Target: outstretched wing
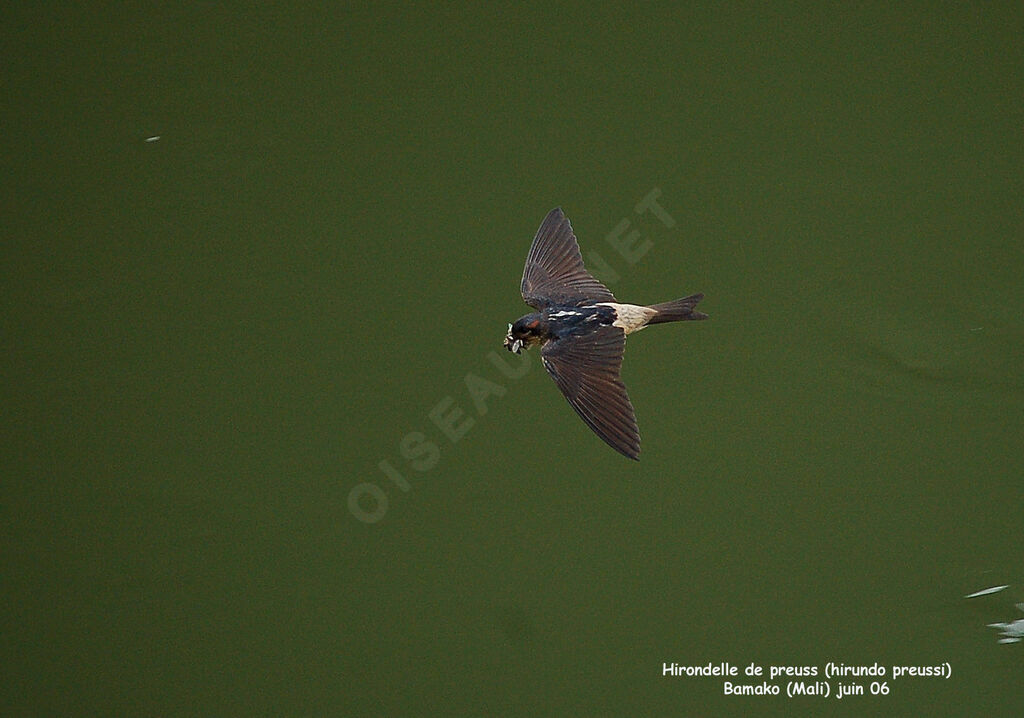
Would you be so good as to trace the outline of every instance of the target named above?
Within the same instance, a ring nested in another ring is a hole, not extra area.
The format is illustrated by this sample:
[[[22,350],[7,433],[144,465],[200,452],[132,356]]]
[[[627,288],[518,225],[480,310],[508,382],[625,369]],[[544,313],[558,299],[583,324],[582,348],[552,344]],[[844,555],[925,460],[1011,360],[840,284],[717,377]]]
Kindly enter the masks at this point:
[[[635,460],[639,458],[640,438],[633,408],[620,377],[620,372],[626,334],[620,328],[605,326],[592,333],[582,336],[572,336],[547,342],[542,349],[542,359],[545,367],[571,405],[588,426],[610,446],[624,455]]]
[[[574,305],[583,300],[615,301],[613,294],[586,270],[572,227],[560,208],[554,208],[546,217],[538,229],[526,261],[521,287],[522,295],[526,303],[540,310],[552,304],[567,304]]]

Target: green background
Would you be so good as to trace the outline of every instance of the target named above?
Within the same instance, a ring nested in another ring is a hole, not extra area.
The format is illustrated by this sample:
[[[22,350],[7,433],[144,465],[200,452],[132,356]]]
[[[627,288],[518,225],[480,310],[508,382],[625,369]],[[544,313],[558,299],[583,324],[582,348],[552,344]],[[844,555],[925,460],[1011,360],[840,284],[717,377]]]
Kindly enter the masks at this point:
[[[3,9],[3,377],[2,518],[4,715],[573,715],[850,714],[1019,716],[1024,713],[1022,645],[1000,645],[988,623],[1024,617],[1013,604],[1024,599],[1024,314],[1024,10],[1018,5],[772,3],[621,8],[610,4],[483,6],[124,5]],[[597,254],[619,278],[610,286],[621,301],[652,303],[703,291],[710,322],[659,326],[630,340],[623,369],[644,438],[639,465],[612,452],[577,419],[531,353],[526,375],[510,380],[491,363],[509,322],[525,312],[517,287],[535,227],[554,205],[570,216],[586,256]],[[827,663],[951,664],[952,678],[889,681],[890,695],[844,699],[723,697],[720,678],[662,678],[662,663],[822,666]],[[631,265],[605,239],[625,219],[651,249]],[[437,407],[476,422],[453,444],[429,417]],[[673,227],[634,209],[655,188]],[[469,374],[501,386],[478,407],[465,385]],[[365,497],[350,511],[352,490],[365,482],[379,486],[387,506]],[[1006,592],[965,601],[964,594],[1004,583]],[[409,484],[405,492],[378,467],[385,460]]]

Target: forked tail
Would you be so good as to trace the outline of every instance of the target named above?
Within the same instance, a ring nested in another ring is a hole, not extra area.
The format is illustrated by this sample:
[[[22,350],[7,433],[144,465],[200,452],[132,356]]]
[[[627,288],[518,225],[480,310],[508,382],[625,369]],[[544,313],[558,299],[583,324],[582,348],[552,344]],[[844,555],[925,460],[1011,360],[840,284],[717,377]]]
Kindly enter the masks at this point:
[[[704,296],[701,292],[684,298],[649,306],[658,312],[648,323],[653,324],[685,320],[700,320],[707,319],[708,315],[695,310],[695,307]]]

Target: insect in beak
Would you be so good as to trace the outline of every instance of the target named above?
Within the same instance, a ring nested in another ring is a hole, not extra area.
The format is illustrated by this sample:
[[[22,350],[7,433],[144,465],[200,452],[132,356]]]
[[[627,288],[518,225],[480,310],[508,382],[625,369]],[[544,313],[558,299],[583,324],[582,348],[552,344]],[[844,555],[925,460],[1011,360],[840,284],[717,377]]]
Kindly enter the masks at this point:
[[[511,332],[512,328],[512,324],[508,324],[507,334],[504,341],[504,346],[511,352],[519,354],[522,350],[523,344],[522,340],[513,337]]]

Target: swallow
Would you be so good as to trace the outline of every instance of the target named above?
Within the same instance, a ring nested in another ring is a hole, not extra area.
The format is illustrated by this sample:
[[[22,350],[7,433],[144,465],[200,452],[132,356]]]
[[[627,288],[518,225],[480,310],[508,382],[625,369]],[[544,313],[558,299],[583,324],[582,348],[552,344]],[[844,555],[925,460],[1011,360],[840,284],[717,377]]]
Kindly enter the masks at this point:
[[[696,311],[695,307],[704,295],[699,293],[677,300],[647,306],[619,303],[611,292],[585,268],[578,243],[569,221],[559,207],[550,211],[537,231],[526,260],[521,286],[523,300],[538,311],[523,316],[508,326],[504,347],[517,354],[535,345],[540,345],[542,362],[562,393],[579,416],[603,441],[628,458],[639,460],[640,438],[634,410],[620,376],[626,336],[653,324],[677,321],[707,319],[707,314]]]

